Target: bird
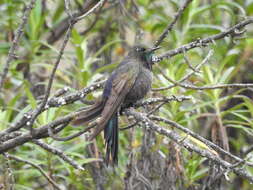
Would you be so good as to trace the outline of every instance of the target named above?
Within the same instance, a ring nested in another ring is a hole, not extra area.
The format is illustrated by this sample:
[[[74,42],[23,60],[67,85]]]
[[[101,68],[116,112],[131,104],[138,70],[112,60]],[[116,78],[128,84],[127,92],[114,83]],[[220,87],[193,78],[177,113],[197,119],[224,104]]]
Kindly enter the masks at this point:
[[[106,152],[105,161],[108,166],[110,161],[113,165],[118,165],[118,117],[120,110],[131,107],[135,102],[144,98],[151,88],[152,80],[152,58],[155,51],[160,47],[148,48],[143,45],[136,45],[131,47],[127,55],[111,74],[105,83],[102,96],[96,100],[94,104],[90,106],[86,109],[80,111],[74,119],[72,120],[72,124],[75,126],[86,124],[101,116],[97,123],[97,125],[90,137],[89,140],[93,140],[98,134],[104,130],[104,136],[106,148]]]

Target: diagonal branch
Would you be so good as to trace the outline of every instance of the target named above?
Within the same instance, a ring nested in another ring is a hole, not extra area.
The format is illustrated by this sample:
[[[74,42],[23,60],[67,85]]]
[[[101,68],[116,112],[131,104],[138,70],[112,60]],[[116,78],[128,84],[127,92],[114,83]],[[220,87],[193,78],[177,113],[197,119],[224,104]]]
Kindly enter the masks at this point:
[[[244,163],[250,166],[253,166],[253,164],[251,163],[249,163],[242,159],[234,155],[223,149],[217,145],[210,141],[195,133],[188,129],[189,128],[184,127],[177,123],[168,119],[153,115],[152,115],[148,117],[152,120],[163,122],[172,126],[184,132],[188,135],[190,135],[195,138],[201,141],[207,145],[208,146],[214,149],[222,154],[231,158],[237,161],[237,162]]]
[[[47,137],[49,136],[47,132],[48,131],[48,127],[50,127],[54,129],[54,133],[61,131],[65,126],[56,128],[56,127],[71,121],[75,115],[79,112],[75,112],[62,117],[57,119],[47,124],[35,129],[34,130],[33,134],[30,134],[30,132],[20,135],[17,137],[7,141],[0,144],[0,153],[2,153],[14,148],[25,143],[34,139],[38,139]],[[5,133],[2,134],[5,135]]]
[[[51,107],[58,107],[69,104],[73,103],[76,101],[80,100],[86,96],[87,94],[103,87],[105,81],[99,81],[101,82],[94,83],[91,85],[87,87],[86,87],[79,91],[75,93],[70,94],[63,97],[58,97],[58,93],[55,94],[55,96],[49,99],[48,102],[42,111],[44,111],[50,108]],[[23,115],[23,117],[19,120],[12,126],[0,132],[0,137],[7,134],[11,132],[16,131],[25,126],[29,121],[34,113],[35,110],[31,110],[29,111]],[[66,91],[66,90],[67,89],[63,90]]]
[[[47,124],[35,129],[33,134],[30,134],[30,132],[28,132],[24,134],[20,134],[14,138],[9,139],[11,140],[5,141],[1,140],[3,137],[4,139],[6,135],[9,135],[10,131],[1,132],[0,140],[0,152],[1,153],[5,152],[16,147],[24,144],[35,139],[45,138],[50,136],[50,134],[48,133],[54,134],[58,133],[66,127],[66,123],[68,123],[75,117],[80,113],[78,111],[69,114],[65,116],[58,118],[55,120]],[[145,105],[150,105],[150,104],[159,102],[178,101],[188,100],[191,98],[186,96],[185,96],[182,96],[178,97],[157,98],[153,98],[149,99],[136,103],[135,107],[139,107]],[[60,137],[53,135],[52,134],[52,138],[56,138],[56,140],[68,140],[76,137],[79,136],[88,131],[95,126],[96,122],[93,122],[79,132],[67,137]]]
[[[195,41],[191,42],[180,47],[166,52],[153,58],[153,61],[154,63],[159,62],[166,58],[170,58],[178,54],[180,54],[190,50],[197,47],[201,47],[206,46],[210,43],[214,42],[216,40],[222,39],[230,35],[232,36],[241,35],[241,32],[238,30],[240,30],[247,25],[252,24],[253,22],[253,18],[249,18],[247,19],[242,21],[228,29],[223,32],[217,34],[212,36],[206,37],[208,38],[199,39]]]
[[[250,175],[245,169],[237,167],[234,167],[234,165],[220,158],[216,155],[206,150],[201,149],[198,147],[188,142],[187,139],[184,139],[174,131],[166,129],[157,125],[153,122],[144,114],[137,112],[133,110],[128,110],[125,112],[127,116],[132,116],[138,121],[142,122],[143,124],[142,126],[146,128],[154,131],[171,139],[178,144],[182,146],[188,150],[191,151],[195,152],[203,157],[205,157],[209,159],[223,167],[224,169],[228,171],[232,171],[238,175],[244,178],[249,180],[252,184],[253,182],[253,176]]]
[[[193,0],[186,0],[182,7],[180,7],[173,20],[167,27],[163,32],[157,41],[155,42],[154,47],[158,47],[166,37],[168,34],[172,29],[175,24],[179,18],[183,13],[184,11]]]

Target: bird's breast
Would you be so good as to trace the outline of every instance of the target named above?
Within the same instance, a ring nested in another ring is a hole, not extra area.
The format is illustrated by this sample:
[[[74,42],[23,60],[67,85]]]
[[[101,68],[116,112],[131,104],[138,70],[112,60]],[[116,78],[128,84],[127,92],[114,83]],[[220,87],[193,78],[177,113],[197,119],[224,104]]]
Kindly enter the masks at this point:
[[[140,71],[133,86],[127,95],[125,99],[124,104],[129,104],[134,103],[139,100],[143,98],[148,92],[151,88],[152,80],[152,73],[149,69],[142,67],[140,70]]]

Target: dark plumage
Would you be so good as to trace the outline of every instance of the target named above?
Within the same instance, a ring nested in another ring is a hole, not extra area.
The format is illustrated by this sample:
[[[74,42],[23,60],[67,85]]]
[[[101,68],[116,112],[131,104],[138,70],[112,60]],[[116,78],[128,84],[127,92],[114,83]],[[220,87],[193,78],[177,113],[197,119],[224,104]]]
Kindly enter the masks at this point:
[[[80,112],[77,117],[73,120],[72,124],[76,125],[80,125],[88,122],[94,119],[99,116],[101,116],[100,120],[98,121],[98,125],[95,129],[90,139],[94,138],[104,129],[104,136],[106,143],[106,161],[108,165],[110,158],[112,159],[112,162],[117,164],[118,158],[118,115],[119,109],[123,107],[125,108],[130,106],[130,105],[143,98],[151,88],[152,78],[152,55],[154,51],[159,48],[147,49],[143,46],[134,46],[131,50],[128,55],[119,65],[112,73],[106,82],[102,97],[93,105],[87,109]]]

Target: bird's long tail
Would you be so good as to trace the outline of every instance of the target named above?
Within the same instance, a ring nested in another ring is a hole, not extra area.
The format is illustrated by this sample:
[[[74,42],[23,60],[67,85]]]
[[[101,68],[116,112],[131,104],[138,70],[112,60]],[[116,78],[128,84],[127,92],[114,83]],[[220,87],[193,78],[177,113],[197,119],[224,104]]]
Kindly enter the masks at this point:
[[[104,129],[104,136],[106,143],[106,162],[108,166],[111,157],[112,160],[112,163],[117,165],[118,161],[118,116],[116,112],[111,118],[106,125]]]
[[[111,158],[112,162],[112,163],[117,165],[118,159],[118,116],[116,111],[105,125],[105,123],[103,123],[99,125],[104,126],[104,136],[106,143],[106,161],[107,165],[108,165]],[[104,108],[104,103],[101,99],[87,109],[80,111],[76,117],[71,121],[72,125],[76,125],[76,126],[80,125],[85,124],[100,116]],[[97,136],[97,132],[90,137],[90,141],[91,140]]]
[[[71,124],[76,126],[84,124],[98,117],[101,113],[104,107],[104,102],[102,100],[98,100],[95,104],[91,106],[87,109],[80,111],[76,117],[72,120]]]

